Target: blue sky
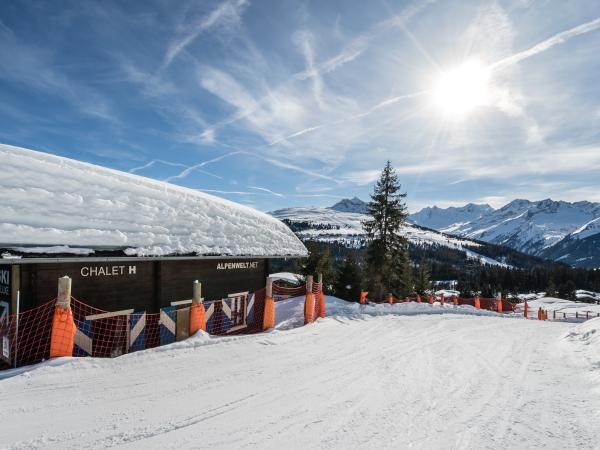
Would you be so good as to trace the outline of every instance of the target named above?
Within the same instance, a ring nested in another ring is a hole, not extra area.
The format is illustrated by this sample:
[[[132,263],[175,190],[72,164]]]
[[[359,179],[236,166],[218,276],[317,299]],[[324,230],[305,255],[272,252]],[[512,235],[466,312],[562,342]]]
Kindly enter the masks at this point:
[[[597,0],[559,1],[512,0],[508,1],[268,1],[264,0],[196,1],[35,2],[14,0],[0,3],[0,142],[45,151],[202,190],[264,210],[297,205],[329,205],[343,197],[358,196],[366,200],[379,171],[388,158],[398,169],[411,211],[430,204],[444,206],[483,201],[497,207],[514,198],[600,201],[600,4]],[[486,68],[485,98],[466,113],[448,113],[433,97],[442,77],[471,60]]]

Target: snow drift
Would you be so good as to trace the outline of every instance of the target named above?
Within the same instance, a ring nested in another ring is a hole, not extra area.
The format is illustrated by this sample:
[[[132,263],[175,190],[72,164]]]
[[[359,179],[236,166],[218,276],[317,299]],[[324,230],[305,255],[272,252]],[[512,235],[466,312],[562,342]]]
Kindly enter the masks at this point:
[[[308,253],[299,239],[279,220],[250,208],[194,190],[61,157],[16,147],[0,144],[0,163],[3,172],[0,181],[0,246],[7,248],[32,246],[77,252],[73,247],[121,249],[128,255],[144,256],[185,254],[239,256],[299,256]]]

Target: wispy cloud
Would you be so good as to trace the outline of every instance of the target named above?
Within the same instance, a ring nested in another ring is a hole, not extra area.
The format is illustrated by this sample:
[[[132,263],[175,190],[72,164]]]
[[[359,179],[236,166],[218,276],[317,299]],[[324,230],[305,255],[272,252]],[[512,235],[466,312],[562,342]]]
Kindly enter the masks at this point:
[[[183,35],[179,36],[171,42],[164,56],[160,71],[164,71],[183,50],[192,43],[204,32],[212,28],[220,25],[231,26],[239,24],[243,11],[248,3],[246,0],[229,0],[222,3],[207,15],[203,17],[198,21],[189,26]]]

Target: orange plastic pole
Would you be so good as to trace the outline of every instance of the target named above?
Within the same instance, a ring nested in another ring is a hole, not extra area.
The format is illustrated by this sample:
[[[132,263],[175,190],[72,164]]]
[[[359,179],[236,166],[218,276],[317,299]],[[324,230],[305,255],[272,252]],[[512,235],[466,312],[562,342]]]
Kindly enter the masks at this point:
[[[196,334],[199,330],[206,331],[206,315],[205,308],[203,303],[196,304],[192,304],[190,310],[190,315],[189,334],[192,335]]]
[[[206,324],[205,309],[203,304],[203,300],[201,296],[201,283],[196,279],[193,284],[193,293],[192,304],[190,308],[189,328],[189,332],[190,336],[196,334],[199,330],[206,331]]]
[[[453,304],[456,306],[458,306],[458,297],[454,295],[453,297],[452,295]]]
[[[434,302],[434,296],[432,295],[431,294],[428,298],[428,302],[429,304],[433,304]]]
[[[528,314],[528,306],[527,302],[524,302],[524,317],[527,318]]]
[[[274,328],[275,324],[275,311],[274,300],[272,290],[272,278],[268,277],[267,280],[267,284],[266,288],[264,308],[263,319],[263,325],[262,327],[263,331]]]
[[[314,316],[315,300],[313,292],[312,294],[313,281],[313,277],[308,275],[307,279],[306,290],[306,294],[304,308],[304,323],[306,324],[310,323],[314,321]]]
[[[67,276],[58,279],[58,294],[52,324],[50,344],[50,358],[57,357],[72,356],[74,345],[74,337],[77,329],[74,320],[70,306],[71,294],[71,279]]]
[[[369,292],[364,291],[361,291],[360,298],[360,299],[359,303],[364,305],[365,303],[366,305],[366,301],[368,293]]]
[[[480,301],[479,297],[475,297],[474,304],[474,306],[476,309],[480,309]]]
[[[319,306],[318,311],[318,315],[321,319],[326,317],[326,301],[325,296],[323,291],[321,290],[319,293],[319,299],[318,306]]]
[[[500,297],[497,301],[497,311],[498,313],[502,313],[503,311],[502,298]]]
[[[422,302],[421,296],[418,294],[417,293],[416,300],[419,304],[420,303]]]
[[[445,305],[445,298],[443,292],[440,297],[440,303],[441,305]]]
[[[390,305],[394,303],[393,296],[391,293],[388,293],[387,297],[387,301]]]

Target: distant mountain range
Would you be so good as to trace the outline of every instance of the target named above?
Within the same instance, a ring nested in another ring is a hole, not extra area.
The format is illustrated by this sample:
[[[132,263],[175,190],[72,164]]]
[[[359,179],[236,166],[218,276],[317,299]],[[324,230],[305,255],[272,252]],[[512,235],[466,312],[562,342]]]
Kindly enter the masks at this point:
[[[427,207],[409,217],[410,222],[446,233],[506,246],[528,254],[562,262],[577,267],[600,268],[600,204],[585,201],[573,203],[548,199],[534,202],[527,200],[517,199],[498,209],[494,209],[487,205],[468,204],[462,207],[441,208]]]
[[[479,245],[481,241],[508,247],[523,253],[568,264],[575,267],[600,268],[600,204],[585,201],[572,203],[547,199],[539,201],[517,199],[498,209],[494,209],[490,205],[470,203],[464,206],[447,208],[427,207],[409,216],[407,225],[404,230],[410,242],[433,243],[454,248],[465,248]],[[366,219],[367,204],[355,196],[351,199],[344,199],[329,208],[288,208],[275,211],[270,214],[288,223],[301,238],[343,242],[350,246],[357,246],[366,239],[360,223]],[[455,240],[452,236],[463,239]],[[495,263],[503,264],[500,260]]]
[[[350,248],[361,248],[366,242],[366,234],[361,224],[370,217],[365,214],[346,210],[365,210],[366,204],[359,199],[355,198],[350,200],[343,200],[330,208],[310,207],[297,207],[281,209],[268,213],[287,224],[302,241],[317,241],[340,245]],[[513,261],[521,261],[522,258],[515,258],[514,251],[508,252],[496,249],[494,245],[449,235],[413,224],[407,222],[402,231],[412,246],[428,247],[432,253],[437,249],[441,249],[442,256],[447,257],[448,251],[461,260],[461,264],[482,264],[507,267],[513,265]]]

